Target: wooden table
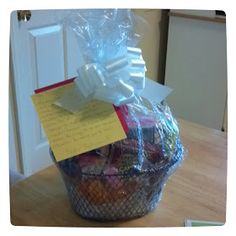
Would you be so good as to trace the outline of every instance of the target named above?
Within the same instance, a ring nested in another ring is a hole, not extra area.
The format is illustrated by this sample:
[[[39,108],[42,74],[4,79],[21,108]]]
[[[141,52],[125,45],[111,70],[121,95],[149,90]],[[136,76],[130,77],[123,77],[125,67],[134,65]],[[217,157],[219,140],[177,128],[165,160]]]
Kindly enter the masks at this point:
[[[10,190],[11,212],[11,220],[13,225],[50,226],[84,226],[88,227],[95,226],[133,227],[172,226],[183,226],[185,218],[218,221],[225,222],[226,196],[227,151],[227,138],[225,133],[181,120],[179,120],[182,140],[188,153],[183,164],[177,171],[168,181],[163,194],[162,199],[158,207],[152,212],[143,217],[129,221],[104,223],[86,220],[81,218],[72,211],[67,197],[65,188],[60,175],[55,166],[52,166],[14,185]]]

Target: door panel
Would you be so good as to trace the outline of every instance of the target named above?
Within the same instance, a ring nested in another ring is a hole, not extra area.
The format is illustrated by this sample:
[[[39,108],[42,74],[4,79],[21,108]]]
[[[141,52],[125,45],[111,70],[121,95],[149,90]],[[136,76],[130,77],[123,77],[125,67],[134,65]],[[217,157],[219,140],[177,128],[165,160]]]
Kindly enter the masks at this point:
[[[63,33],[61,25],[54,25],[50,26],[42,27],[34,29],[29,31],[30,40],[31,56],[32,67],[33,77],[35,80],[35,87],[39,88],[47,85],[61,81],[64,79],[64,62],[63,39]]]
[[[65,71],[64,68],[64,62],[63,39],[63,31],[61,25],[50,25],[52,26],[39,27],[29,30],[29,38],[31,54],[32,72],[33,74],[32,78],[34,78],[34,87],[38,88],[58,82],[64,80]],[[47,149],[48,143],[45,134],[40,124],[38,118],[36,124],[37,125],[35,134],[37,141],[36,145],[36,150],[38,151],[45,146]]]

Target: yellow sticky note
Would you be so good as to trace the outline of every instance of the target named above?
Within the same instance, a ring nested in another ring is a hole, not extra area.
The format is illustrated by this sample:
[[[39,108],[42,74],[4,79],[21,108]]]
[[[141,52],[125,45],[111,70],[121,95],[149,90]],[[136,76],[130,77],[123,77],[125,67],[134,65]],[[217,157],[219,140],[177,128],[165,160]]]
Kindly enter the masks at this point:
[[[74,156],[106,145],[125,138],[127,137],[112,104],[110,104],[97,100],[93,100],[83,107],[79,112],[71,113],[53,104],[58,99],[66,92],[73,88],[74,83],[66,85],[40,93],[33,95],[32,99],[38,113],[41,122],[49,141],[51,147],[57,161],[60,161]]]

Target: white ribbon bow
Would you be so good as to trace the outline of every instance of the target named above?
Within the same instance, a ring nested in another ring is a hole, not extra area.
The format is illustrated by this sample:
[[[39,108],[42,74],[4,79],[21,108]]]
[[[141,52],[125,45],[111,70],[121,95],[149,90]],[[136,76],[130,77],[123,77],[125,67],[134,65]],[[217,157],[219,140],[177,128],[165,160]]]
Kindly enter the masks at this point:
[[[145,86],[145,75],[146,69],[145,62],[142,57],[141,49],[132,47],[127,47],[125,55],[121,57],[111,60],[106,63],[102,64],[95,63],[87,64],[78,69],[78,78],[75,79],[75,83],[78,90],[83,95],[85,99],[91,98],[95,98],[103,101],[111,103],[117,106],[133,102],[136,94],[140,94]]]

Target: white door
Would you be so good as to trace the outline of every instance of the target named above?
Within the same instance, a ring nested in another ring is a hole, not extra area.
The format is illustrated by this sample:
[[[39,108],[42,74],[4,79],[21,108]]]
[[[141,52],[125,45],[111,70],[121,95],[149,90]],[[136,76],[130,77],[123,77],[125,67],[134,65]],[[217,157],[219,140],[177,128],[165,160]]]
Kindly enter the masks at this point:
[[[16,109],[19,137],[20,154],[23,170],[23,174],[27,176],[32,174],[46,167],[52,163],[49,154],[49,146],[46,138],[38,119],[31,100],[31,96],[35,89],[76,76],[76,68],[82,63],[82,59],[76,39],[72,31],[68,30],[64,31],[60,23],[63,18],[69,12],[60,10],[39,10],[31,12],[31,18],[27,21],[20,21],[18,20],[16,11],[11,14],[11,38],[12,74],[11,84],[15,93],[14,100]]]

